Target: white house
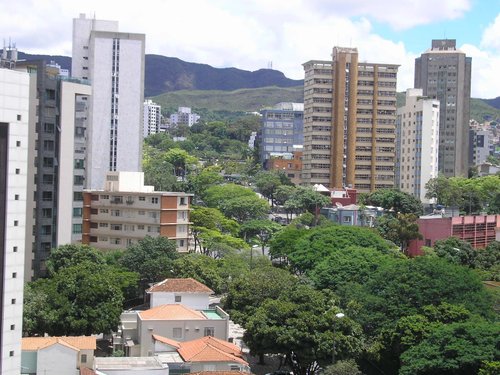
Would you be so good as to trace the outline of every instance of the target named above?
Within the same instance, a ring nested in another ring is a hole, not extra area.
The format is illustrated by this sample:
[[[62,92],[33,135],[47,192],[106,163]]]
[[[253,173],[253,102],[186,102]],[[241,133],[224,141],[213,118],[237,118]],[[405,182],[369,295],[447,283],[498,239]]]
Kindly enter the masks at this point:
[[[94,360],[94,352],[96,348],[96,338],[89,336],[76,336],[74,337],[28,337],[22,338],[21,367],[21,374],[29,374],[46,375],[44,374],[59,375],[78,374],[81,367],[92,368]]]
[[[182,304],[190,308],[198,310],[209,309],[209,296],[214,293],[212,290],[203,284],[191,278],[172,278],[170,279],[166,279],[152,286],[147,292],[150,296],[150,307],[155,307],[166,304]]]

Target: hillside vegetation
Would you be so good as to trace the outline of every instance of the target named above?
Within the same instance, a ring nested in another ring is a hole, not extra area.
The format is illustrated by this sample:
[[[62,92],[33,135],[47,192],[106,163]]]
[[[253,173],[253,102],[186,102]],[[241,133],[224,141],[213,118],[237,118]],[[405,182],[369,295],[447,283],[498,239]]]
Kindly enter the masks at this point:
[[[268,87],[252,89],[241,89],[232,91],[212,90],[185,90],[170,92],[154,97],[153,100],[162,106],[162,108],[174,109],[180,106],[186,106],[194,108],[202,108],[214,111],[220,111],[225,110],[234,112],[243,111],[258,111],[265,107],[269,107],[281,102],[303,102],[303,86],[286,88],[280,87]]]

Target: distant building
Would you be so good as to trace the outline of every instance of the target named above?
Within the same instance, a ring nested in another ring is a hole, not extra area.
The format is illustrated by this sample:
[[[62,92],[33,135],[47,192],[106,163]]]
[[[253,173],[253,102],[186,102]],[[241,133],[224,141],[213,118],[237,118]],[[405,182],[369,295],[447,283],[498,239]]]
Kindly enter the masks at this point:
[[[489,175],[495,175],[499,173],[500,171],[500,166],[497,166],[490,163],[483,163],[478,166],[478,176],[481,177]]]
[[[23,319],[23,294],[24,282],[25,250],[31,243],[25,243],[32,238],[26,236],[26,229],[28,218],[33,216],[33,212],[27,212],[28,186],[29,169],[33,165],[28,163],[29,155],[29,132],[30,116],[34,115],[30,111],[30,91],[31,78],[29,74],[1,67],[10,65],[3,65],[3,60],[0,68],[0,374],[5,375],[16,375],[20,373],[21,357],[21,343]]]
[[[260,148],[260,161],[264,167],[268,167],[267,161],[274,157],[279,158],[285,155],[292,155],[293,152],[298,150],[298,147],[302,147],[304,142],[303,129],[304,103],[299,103],[283,102],[276,105],[271,109],[265,109],[261,111]]]
[[[182,304],[190,308],[202,310],[209,308],[209,296],[215,292],[203,284],[191,278],[169,278],[155,284],[146,291],[150,297],[150,307],[156,307],[165,304],[173,304],[175,303]]]
[[[490,132],[486,130],[476,129],[471,129],[469,132],[469,136],[470,144],[469,149],[471,165],[474,166],[478,166],[486,162],[489,155],[490,155],[492,147],[490,140]]]
[[[257,132],[251,132],[248,143],[248,147],[253,150],[255,147],[256,140],[257,138]]]
[[[496,233],[500,227],[500,215],[454,216],[456,217],[443,217],[440,215],[429,215],[425,216],[421,216],[417,221],[419,228],[419,232],[423,235],[423,240],[411,240],[408,250],[408,253],[413,256],[422,254],[421,246],[433,247],[436,240],[442,240],[453,236],[470,243],[474,249],[479,249],[483,248],[496,239]]]
[[[357,190],[350,188],[341,189],[337,188],[333,188],[330,192],[330,196],[332,205],[337,206],[337,204],[344,206],[350,205],[352,204],[356,204],[357,200]]]
[[[357,48],[333,47],[332,60],[328,61],[311,60],[303,64],[305,73],[304,88],[304,152],[302,178],[302,183],[308,185],[321,184],[330,188],[352,187],[361,192],[368,192],[378,189],[394,187],[395,146],[396,130],[396,88],[398,65],[359,62]]]
[[[424,98],[422,89],[407,89],[406,94],[406,104],[397,110],[397,130],[396,185],[400,190],[419,198],[422,202],[430,203],[426,196],[425,185],[429,180],[438,176],[439,121],[439,100]]]
[[[432,40],[432,47],[415,60],[415,71],[414,88],[423,88],[423,95],[432,99],[436,99],[440,101],[439,140],[438,170],[447,177],[458,176],[468,177],[469,162],[469,138],[470,103],[471,89],[471,69],[472,59],[456,48],[456,39],[443,39],[441,40]]]
[[[163,236],[175,241],[179,252],[188,252],[190,244],[190,225],[189,218],[190,204],[193,194],[188,194],[181,192],[168,192],[154,191],[153,186],[144,186],[144,176],[142,172],[108,172],[104,189],[100,190],[90,190],[84,192],[83,227],[82,243],[104,250],[112,250],[123,249],[127,246],[137,242],[147,236]]]
[[[146,137],[152,134],[160,133],[161,117],[161,106],[155,103],[151,100],[145,100],[143,106],[143,136]]]
[[[334,208],[322,208],[320,213],[335,223],[346,226],[351,226],[374,227],[377,218],[381,216],[386,212],[382,207],[365,206],[361,206],[354,204],[344,206],[338,203]]]
[[[273,154],[265,163],[265,169],[270,170],[282,171],[295,185],[299,185],[301,181],[300,177],[302,168],[302,158],[303,156],[302,147],[294,147],[295,150],[291,153]]]
[[[100,189],[104,185],[107,171],[141,171],[143,131],[142,123],[144,95],[145,35],[118,31],[118,21],[95,20],[82,14],[73,21],[72,70],[72,76],[90,81],[92,89],[89,120],[87,158],[87,179],[84,187],[91,189]]]
[[[177,112],[170,115],[170,125],[186,125],[190,127],[195,124],[197,123],[200,118],[201,117],[197,114],[191,112],[191,108],[187,107],[179,107]]]

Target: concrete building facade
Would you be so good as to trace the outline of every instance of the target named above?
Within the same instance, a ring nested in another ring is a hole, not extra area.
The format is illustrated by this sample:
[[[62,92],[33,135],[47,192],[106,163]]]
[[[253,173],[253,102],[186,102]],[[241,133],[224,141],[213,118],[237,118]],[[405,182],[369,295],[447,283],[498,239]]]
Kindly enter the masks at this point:
[[[438,158],[439,164],[439,172],[448,177],[457,176],[467,177],[469,165],[469,153],[464,150],[469,150],[469,130],[471,83],[471,69],[472,59],[456,48],[456,40],[445,39],[443,40],[432,40],[432,47],[415,60],[415,71],[414,88],[423,88],[423,95],[440,101],[440,129],[439,154]]]
[[[28,185],[28,143],[30,107],[30,74],[0,67],[0,373],[4,375],[16,375],[20,373],[21,359],[21,347],[23,306],[24,266],[26,242],[25,234],[27,213],[26,208]]]
[[[490,139],[490,132],[486,130],[476,129],[471,129],[469,132],[469,140],[470,144],[469,149],[469,155],[471,166],[478,166],[486,162],[488,157],[491,153],[492,146]]]
[[[201,117],[197,114],[192,112],[190,107],[178,107],[178,111],[177,112],[170,115],[170,125],[186,125],[190,127],[195,124],[197,123],[200,118]]]
[[[302,182],[309,185],[320,184],[331,188],[352,187],[361,192],[367,192],[382,188],[390,188],[394,187],[396,98],[396,86],[398,65],[358,62],[358,50],[354,48],[333,47],[332,61],[313,60],[303,64],[305,72],[304,91],[304,150]]]
[[[81,14],[73,23],[72,77],[91,80],[92,91],[91,95],[88,138],[86,176],[86,188],[99,189],[104,185],[107,171],[141,171],[143,129],[142,125],[144,94],[144,64],[145,35],[118,32],[118,22],[89,19]]]
[[[155,103],[151,100],[145,100],[143,106],[143,134],[144,138],[152,134],[160,133],[161,117],[161,106]]]
[[[283,102],[278,104],[271,109],[265,109],[261,111],[262,118],[260,134],[260,160],[263,166],[267,167],[267,161],[274,157],[284,157],[286,154],[291,156],[293,152],[297,150],[298,146],[303,146],[303,119],[304,107],[303,103],[287,103]]]
[[[439,101],[435,99],[430,99],[423,96],[423,89],[408,89],[406,93],[406,104],[397,110],[397,142],[396,173],[396,187],[403,191],[416,197],[425,203],[432,203],[425,197],[426,193],[425,185],[429,180],[438,176],[439,123]]]
[[[82,243],[104,250],[115,250],[122,249],[148,236],[154,237],[161,236],[166,237],[175,241],[179,252],[188,252],[190,244],[190,226],[189,217],[190,205],[193,194],[189,194],[181,192],[162,192],[154,191],[152,186],[144,186],[144,174],[140,172],[108,172],[104,189],[98,190],[88,190],[83,193],[83,216]]]

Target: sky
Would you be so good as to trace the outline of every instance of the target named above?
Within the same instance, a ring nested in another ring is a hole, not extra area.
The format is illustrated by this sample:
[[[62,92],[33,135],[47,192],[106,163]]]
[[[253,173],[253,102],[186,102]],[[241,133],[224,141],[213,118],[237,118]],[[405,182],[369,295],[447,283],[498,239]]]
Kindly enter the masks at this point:
[[[289,78],[303,79],[303,63],[310,60],[330,60],[333,46],[358,47],[360,61],[400,64],[398,79],[398,92],[413,87],[414,59],[430,47],[432,39],[456,39],[458,48],[472,58],[472,97],[491,98],[500,96],[500,0],[149,0],[140,2],[121,0],[87,0],[83,1],[53,0],[0,0],[0,37],[7,43],[14,42],[20,52],[71,56],[72,20],[82,13],[98,19],[119,21],[119,31],[146,34],[146,53],[180,58],[185,61],[208,64],[215,67],[232,67],[252,71],[269,67],[281,71]]]

